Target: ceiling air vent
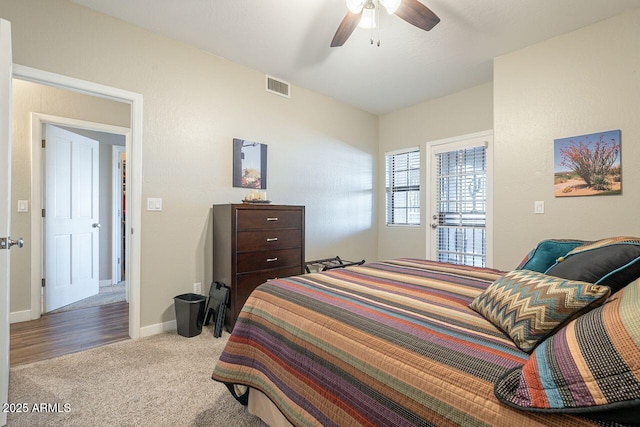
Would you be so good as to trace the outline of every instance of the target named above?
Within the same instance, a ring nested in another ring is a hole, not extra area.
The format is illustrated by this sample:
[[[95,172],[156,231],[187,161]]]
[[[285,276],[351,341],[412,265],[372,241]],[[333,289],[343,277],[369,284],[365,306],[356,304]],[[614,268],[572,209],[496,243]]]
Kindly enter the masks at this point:
[[[266,91],[275,94],[285,97],[290,98],[290,84],[286,82],[279,80],[267,75],[266,78]]]

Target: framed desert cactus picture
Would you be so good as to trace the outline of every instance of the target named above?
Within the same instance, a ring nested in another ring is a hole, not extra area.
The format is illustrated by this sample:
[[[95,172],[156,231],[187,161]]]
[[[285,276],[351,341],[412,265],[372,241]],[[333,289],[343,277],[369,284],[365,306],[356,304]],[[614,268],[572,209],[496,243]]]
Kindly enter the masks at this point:
[[[559,139],[554,140],[554,193],[556,197],[566,197],[622,194],[621,147],[621,130],[608,131]]]

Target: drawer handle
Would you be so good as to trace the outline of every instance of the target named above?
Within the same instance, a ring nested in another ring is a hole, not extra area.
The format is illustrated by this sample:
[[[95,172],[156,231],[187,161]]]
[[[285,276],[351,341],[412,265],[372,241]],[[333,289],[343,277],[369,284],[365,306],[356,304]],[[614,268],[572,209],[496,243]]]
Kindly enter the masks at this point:
[[[278,241],[278,238],[276,237],[272,238],[267,238],[266,241],[269,242],[273,242]]]
[[[267,262],[274,262],[278,260],[278,258],[276,257],[274,258],[269,258],[268,257]]]
[[[267,221],[278,221],[278,217],[267,217]]]

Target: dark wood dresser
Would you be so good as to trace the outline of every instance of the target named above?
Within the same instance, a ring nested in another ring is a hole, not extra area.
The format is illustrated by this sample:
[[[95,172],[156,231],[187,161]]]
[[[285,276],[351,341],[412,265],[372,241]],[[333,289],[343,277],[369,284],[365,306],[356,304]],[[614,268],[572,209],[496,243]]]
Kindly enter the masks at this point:
[[[242,308],[251,292],[259,285],[270,279],[303,274],[305,259],[305,206],[250,204],[226,204],[213,206],[213,273],[214,281],[219,281],[230,287],[230,306],[227,312],[225,322],[227,329],[231,331]]]

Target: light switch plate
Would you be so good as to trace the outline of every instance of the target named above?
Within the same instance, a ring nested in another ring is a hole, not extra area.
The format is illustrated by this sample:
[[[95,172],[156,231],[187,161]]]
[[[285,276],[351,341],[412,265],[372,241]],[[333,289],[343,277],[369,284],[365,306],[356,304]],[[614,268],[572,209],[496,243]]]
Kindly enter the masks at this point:
[[[534,204],[534,213],[537,214],[544,214],[544,201],[535,201]]]
[[[162,211],[162,198],[147,198],[147,211]]]
[[[18,200],[17,203],[17,211],[22,213],[23,212],[25,213],[29,211],[29,204],[28,200]]]

